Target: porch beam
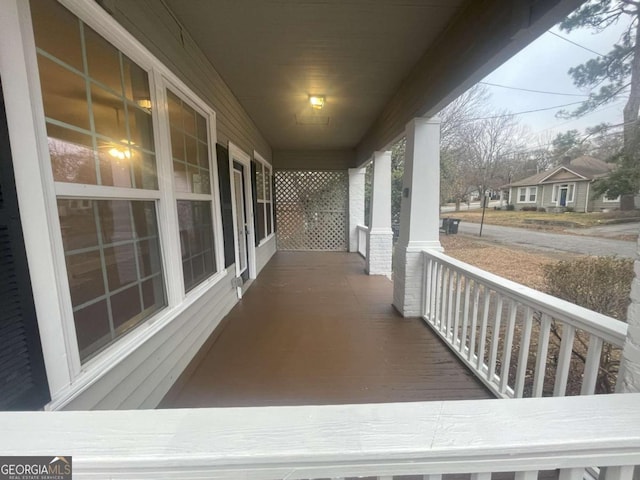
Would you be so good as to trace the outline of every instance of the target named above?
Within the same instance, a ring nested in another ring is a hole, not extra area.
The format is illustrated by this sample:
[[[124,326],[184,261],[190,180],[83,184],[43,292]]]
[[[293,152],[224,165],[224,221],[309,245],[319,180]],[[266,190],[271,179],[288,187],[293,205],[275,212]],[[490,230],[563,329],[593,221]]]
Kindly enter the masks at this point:
[[[348,169],[349,177],[349,252],[358,252],[358,235],[357,226],[365,224],[365,168]]]
[[[421,250],[426,249],[443,250],[439,241],[440,136],[440,118],[416,118],[407,124],[405,155],[400,221],[400,233],[394,252],[394,306],[404,317],[415,317],[423,315],[421,309],[424,276]]]
[[[373,172],[370,227],[369,232],[369,239],[367,243],[366,270],[369,275],[391,275],[393,240],[393,233],[391,227],[391,151],[374,152],[373,159]]]
[[[400,135],[404,126],[411,118],[435,115],[446,105],[511,57],[579,6],[585,0],[538,0],[534,2],[522,0],[488,0],[482,1],[469,1],[464,9],[419,60],[357,146],[357,165],[361,165],[369,159],[373,152],[390,144]]]

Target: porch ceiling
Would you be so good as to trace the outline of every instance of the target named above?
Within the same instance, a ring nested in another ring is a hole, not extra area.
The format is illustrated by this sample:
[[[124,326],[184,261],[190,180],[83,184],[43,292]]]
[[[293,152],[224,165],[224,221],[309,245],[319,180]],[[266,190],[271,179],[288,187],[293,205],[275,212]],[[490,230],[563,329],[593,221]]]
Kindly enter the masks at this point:
[[[274,150],[357,149],[360,158],[384,146],[398,134],[408,119],[417,115],[432,113],[530,41],[579,4],[580,0],[379,0],[231,0],[213,2],[206,0],[164,0],[225,80]],[[315,113],[308,103],[308,94],[326,94],[326,107]]]

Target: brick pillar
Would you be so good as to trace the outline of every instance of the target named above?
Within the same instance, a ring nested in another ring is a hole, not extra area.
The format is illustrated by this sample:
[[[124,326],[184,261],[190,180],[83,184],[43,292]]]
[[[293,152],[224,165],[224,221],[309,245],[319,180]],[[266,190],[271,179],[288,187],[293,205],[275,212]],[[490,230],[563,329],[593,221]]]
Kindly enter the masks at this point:
[[[632,283],[630,296],[631,300],[627,314],[628,332],[625,344],[616,387],[616,392],[640,392],[640,277],[640,237],[639,237],[634,267],[635,275]]]
[[[365,221],[365,168],[354,168],[348,170],[349,174],[349,252],[357,252],[358,233],[356,228],[359,224],[364,225]]]
[[[366,270],[369,275],[385,275],[390,276],[392,272],[393,233],[391,227],[391,151],[375,152],[373,159],[373,173],[371,207],[371,217],[369,234],[367,246]]]
[[[406,130],[406,142],[400,222],[400,235],[394,251],[394,297],[393,304],[404,317],[416,317],[422,314],[422,295],[424,278],[422,250],[427,249],[443,250],[439,241],[439,206],[440,168],[440,120],[436,118],[417,118],[408,123]]]

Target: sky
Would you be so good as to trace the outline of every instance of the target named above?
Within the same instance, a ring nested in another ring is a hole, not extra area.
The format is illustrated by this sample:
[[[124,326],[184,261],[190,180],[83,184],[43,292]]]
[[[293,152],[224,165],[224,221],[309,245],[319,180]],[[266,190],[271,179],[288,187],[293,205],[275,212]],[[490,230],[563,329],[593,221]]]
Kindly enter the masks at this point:
[[[597,55],[547,32],[485,78],[482,81],[506,86],[562,93],[581,94],[589,93],[575,87],[568,72],[569,68],[582,63]],[[620,98],[579,119],[562,119],[555,116],[559,108],[541,112],[517,115],[518,120],[529,129],[531,135],[541,134],[552,138],[558,133],[573,129],[583,132],[586,127],[593,126],[603,122],[614,124],[622,123],[622,110],[626,99]],[[513,90],[491,86],[487,86],[491,96],[490,103],[495,110],[507,110],[514,113],[565,104],[578,101],[584,97],[542,94]],[[606,54],[619,39],[629,22],[622,21],[597,34],[588,29],[579,29],[569,33],[562,31],[556,26],[550,30],[596,52]]]

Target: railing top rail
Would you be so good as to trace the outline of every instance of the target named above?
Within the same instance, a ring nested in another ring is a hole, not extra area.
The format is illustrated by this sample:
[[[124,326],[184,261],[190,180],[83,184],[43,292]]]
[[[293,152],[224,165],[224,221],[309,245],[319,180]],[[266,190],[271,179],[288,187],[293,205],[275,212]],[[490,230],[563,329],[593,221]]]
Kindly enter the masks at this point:
[[[483,472],[585,466],[585,461],[598,466],[640,464],[640,394],[575,397],[321,406],[71,412],[38,412],[0,413],[3,434],[0,438],[0,451],[5,455],[72,455],[77,478],[253,478],[313,478],[338,476]]]
[[[550,295],[525,286],[465,263],[434,250],[423,250],[425,257],[430,257],[456,270],[461,271],[468,277],[485,285],[498,292],[514,298],[523,304],[539,310],[550,315],[554,318],[562,320],[576,327],[587,331],[614,345],[622,347],[625,341],[628,327],[626,323]]]
[[[369,231],[369,227],[365,226],[367,225],[358,224],[356,227],[357,230]]]

